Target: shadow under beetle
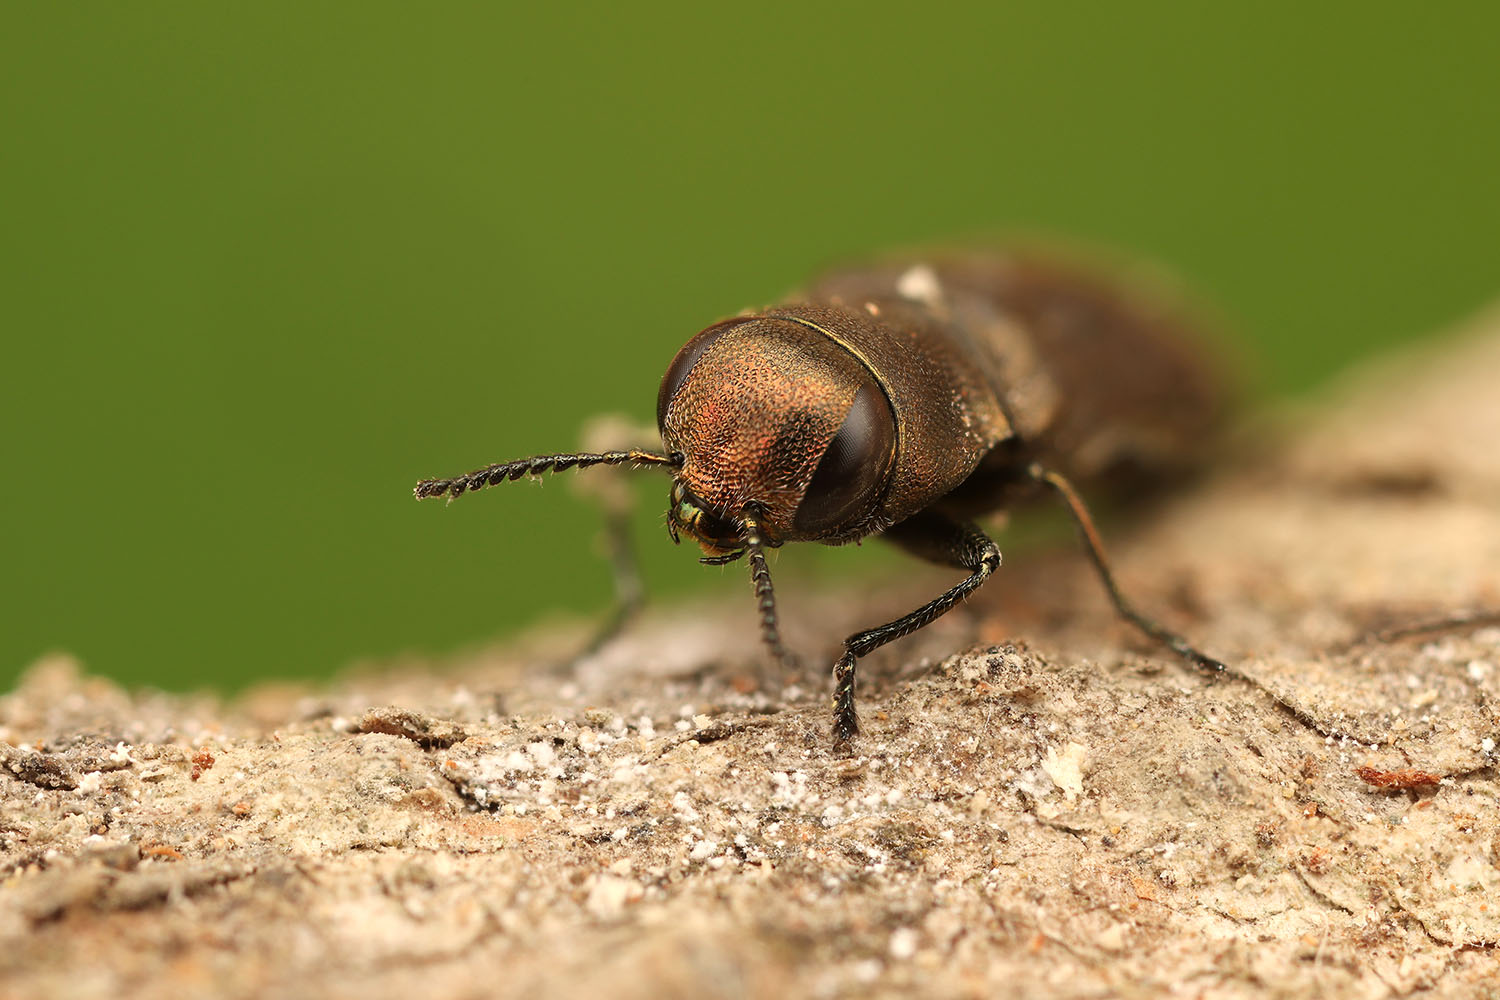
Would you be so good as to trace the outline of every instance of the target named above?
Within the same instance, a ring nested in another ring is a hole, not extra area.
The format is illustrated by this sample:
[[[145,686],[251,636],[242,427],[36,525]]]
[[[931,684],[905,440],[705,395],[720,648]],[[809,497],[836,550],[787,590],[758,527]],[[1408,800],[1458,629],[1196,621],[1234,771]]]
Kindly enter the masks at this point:
[[[1071,480],[1113,486],[1150,485],[1199,463],[1219,421],[1224,396],[1209,364],[1174,310],[1095,269],[1036,254],[969,253],[903,259],[829,274],[787,304],[722,320],[699,332],[677,353],[660,385],[656,411],[663,449],[548,455],[493,465],[456,478],[420,481],[415,497],[453,496],[524,476],[604,464],[663,468],[672,474],[668,528],[675,543],[684,534],[698,542],[711,565],[746,557],[758,602],[761,637],[783,663],[790,659],[781,639],[765,549],[806,540],[838,545],[878,533],[916,556],[968,571],[959,584],[901,618],[848,637],[833,669],[834,744],[845,745],[859,732],[854,697],[856,663],[864,654],[933,622],[980,586],[1001,564],[1000,550],[972,519],[1053,492],[1064,501],[1118,614],[1202,669],[1225,668],[1137,610],[1120,594],[1090,516]]]

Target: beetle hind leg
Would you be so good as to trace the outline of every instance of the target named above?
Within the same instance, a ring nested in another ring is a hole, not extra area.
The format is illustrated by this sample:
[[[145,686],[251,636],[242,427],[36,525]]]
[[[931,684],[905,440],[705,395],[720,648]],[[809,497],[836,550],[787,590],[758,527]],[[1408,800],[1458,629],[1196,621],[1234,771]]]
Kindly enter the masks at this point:
[[[1199,669],[1216,674],[1227,672],[1225,664],[1193,647],[1186,639],[1138,611],[1124,596],[1119,589],[1103,549],[1102,541],[1084,502],[1068,480],[1060,474],[1035,464],[1028,469],[1031,477],[1053,489],[1064,502],[1076,524],[1085,548],[1117,613],[1147,636],[1165,646]]]
[[[881,646],[923,628],[946,613],[986,581],[1001,564],[1001,553],[995,543],[976,524],[957,521],[935,512],[926,510],[890,528],[883,536],[923,559],[969,570],[970,576],[935,599],[894,621],[850,636],[844,643],[844,650],[834,666],[833,733],[835,747],[843,748],[859,733],[854,693],[857,660]]]

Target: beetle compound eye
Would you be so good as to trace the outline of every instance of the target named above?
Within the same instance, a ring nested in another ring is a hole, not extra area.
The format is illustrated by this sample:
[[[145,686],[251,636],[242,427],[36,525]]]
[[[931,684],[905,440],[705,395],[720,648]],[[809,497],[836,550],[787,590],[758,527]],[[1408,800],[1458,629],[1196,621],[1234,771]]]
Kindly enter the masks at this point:
[[[845,420],[821,459],[796,514],[797,530],[814,537],[848,527],[857,516],[876,504],[894,454],[895,430],[893,413],[884,392],[872,381],[867,379],[856,394]]]
[[[664,426],[667,410],[694,366],[704,354],[723,333],[745,322],[745,317],[736,317],[711,325],[696,335],[678,352],[660,384],[657,409],[658,427]]]

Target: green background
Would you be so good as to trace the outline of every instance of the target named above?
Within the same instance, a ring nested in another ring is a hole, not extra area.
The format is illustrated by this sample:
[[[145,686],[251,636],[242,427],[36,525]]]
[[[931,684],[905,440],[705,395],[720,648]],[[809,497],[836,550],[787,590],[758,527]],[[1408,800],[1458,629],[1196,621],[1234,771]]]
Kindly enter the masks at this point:
[[[999,230],[1045,231],[1137,251],[1173,267],[1229,318],[1268,392],[1302,390],[1360,355],[1457,320],[1500,291],[1499,6],[1488,4],[1223,4],[749,5],[385,4],[13,4],[0,27],[3,496],[0,523],[0,685],[45,651],[67,649],[107,676],[172,687],[324,675],[354,660],[460,648],[563,610],[587,614],[606,605],[608,573],[596,556],[597,517],[562,484],[518,485],[447,507],[411,501],[413,480],[575,445],[583,417],[611,409],[650,419],[658,380],[679,344],[713,318],[772,298],[844,255]],[[671,596],[702,586],[749,589],[738,570],[705,571],[661,533],[666,479],[645,476],[640,524],[652,591]]]

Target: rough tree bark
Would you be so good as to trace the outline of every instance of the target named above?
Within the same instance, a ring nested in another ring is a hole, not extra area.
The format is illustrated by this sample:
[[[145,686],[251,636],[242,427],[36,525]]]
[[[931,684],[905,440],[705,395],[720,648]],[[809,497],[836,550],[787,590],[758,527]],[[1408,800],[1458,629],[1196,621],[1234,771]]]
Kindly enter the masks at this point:
[[[866,732],[853,759],[830,755],[824,677],[814,672],[786,691],[762,668],[747,600],[661,613],[568,678],[538,667],[574,636],[511,644],[447,664],[397,663],[318,690],[264,689],[234,701],[128,693],[59,659],[38,664],[0,704],[0,997],[833,996],[922,992],[942,996],[1498,996],[1500,927],[1500,618],[1500,495],[1500,315],[1433,355],[1396,359],[1353,377],[1314,408],[1263,420],[1251,438],[1269,443],[1127,532],[1107,529],[1126,590],[1231,664],[1239,676],[1210,680],[1143,643],[1112,618],[1080,552],[1068,547],[1014,557],[964,612],[872,659],[862,694]],[[910,585],[893,581],[785,603],[804,650],[911,602]]]

